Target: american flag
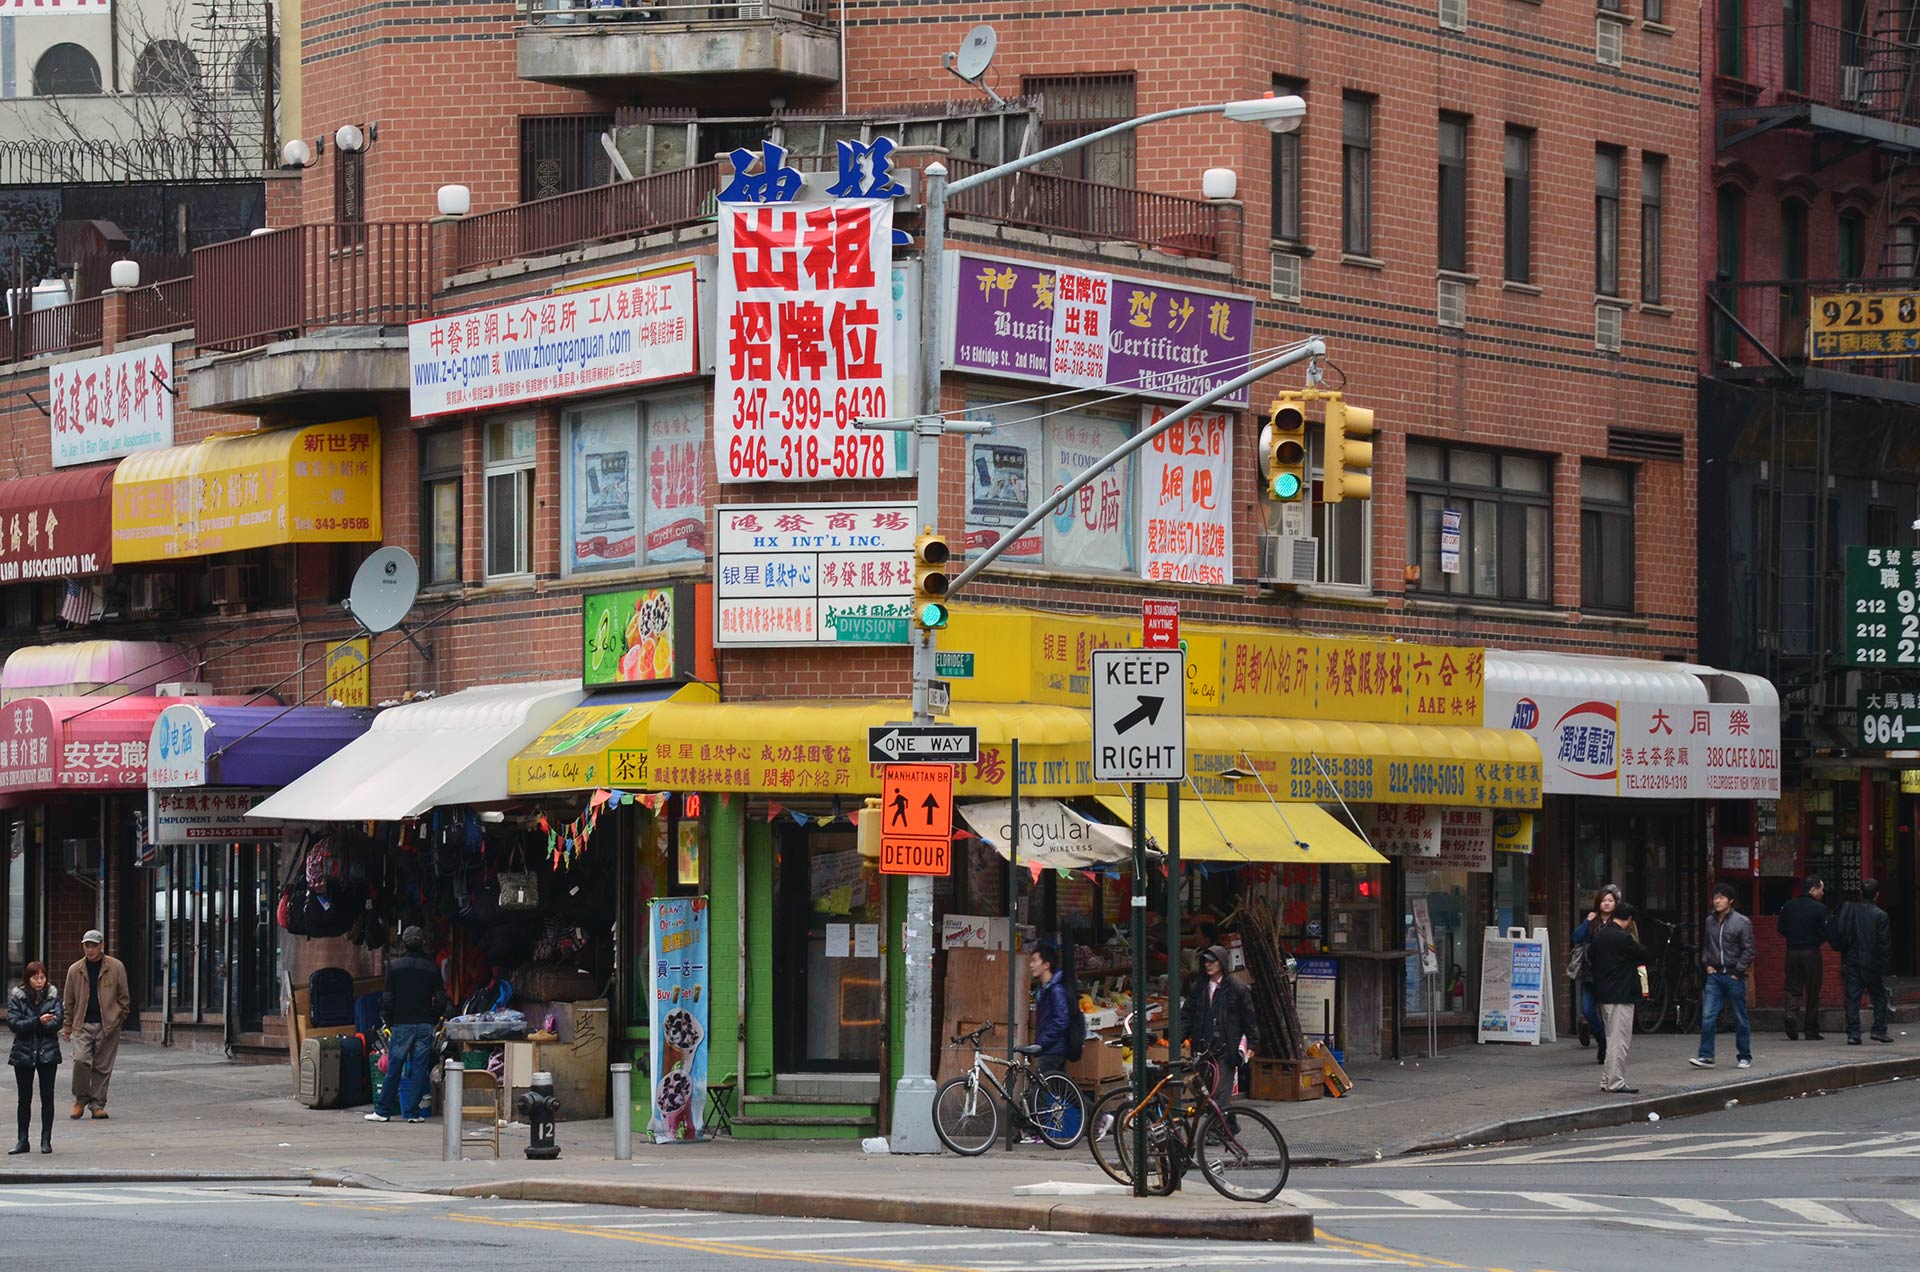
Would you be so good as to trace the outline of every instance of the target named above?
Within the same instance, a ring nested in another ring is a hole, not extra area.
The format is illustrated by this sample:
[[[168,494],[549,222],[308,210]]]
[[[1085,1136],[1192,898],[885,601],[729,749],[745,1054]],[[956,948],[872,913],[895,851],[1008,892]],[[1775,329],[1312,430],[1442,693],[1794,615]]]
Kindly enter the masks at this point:
[[[71,624],[78,625],[89,623],[100,617],[104,607],[100,592],[94,587],[69,579],[66,586],[65,598],[60,610],[60,616]]]

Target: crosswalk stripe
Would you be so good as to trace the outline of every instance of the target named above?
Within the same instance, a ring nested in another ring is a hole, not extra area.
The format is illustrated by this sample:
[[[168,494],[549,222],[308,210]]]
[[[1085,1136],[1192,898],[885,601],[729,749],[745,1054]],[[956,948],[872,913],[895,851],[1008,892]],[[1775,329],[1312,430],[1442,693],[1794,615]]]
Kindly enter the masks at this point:
[[[1920,1219],[1920,1201],[1905,1199],[1886,1199],[1886,1203],[1900,1212],[1916,1219]]]
[[[1321,1193],[1313,1193],[1295,1189],[1288,1189],[1281,1194],[1284,1200],[1300,1208],[1317,1211],[1343,1209],[1342,1204],[1334,1201]]]
[[[1830,1226],[1854,1226],[1854,1221],[1833,1208],[1818,1202],[1794,1199],[1765,1200],[1765,1204],[1784,1210],[1815,1223]]]
[[[1378,1190],[1384,1195],[1392,1198],[1401,1204],[1411,1209],[1427,1211],[1459,1211],[1467,1208],[1429,1192],[1409,1190]]]
[[[1747,1223],[1741,1217],[1719,1206],[1689,1198],[1651,1198],[1656,1204],[1663,1205],[1690,1217],[1718,1222],[1733,1223]]]
[[[1530,1192],[1520,1192],[1515,1195],[1524,1199],[1559,1210],[1577,1213],[1614,1213],[1612,1208],[1594,1203],[1580,1198],[1563,1194]]]

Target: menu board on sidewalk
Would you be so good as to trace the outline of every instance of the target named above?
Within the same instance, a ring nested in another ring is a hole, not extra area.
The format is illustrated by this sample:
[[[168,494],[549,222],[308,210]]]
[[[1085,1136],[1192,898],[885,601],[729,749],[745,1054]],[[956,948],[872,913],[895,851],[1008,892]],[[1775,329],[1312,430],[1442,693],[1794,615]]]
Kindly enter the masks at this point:
[[[1522,928],[1510,928],[1503,934],[1499,928],[1487,927],[1483,943],[1477,1042],[1516,1042],[1532,1044],[1554,1040],[1551,1020],[1552,1002],[1548,978],[1549,950],[1545,929],[1536,929],[1530,938]]]

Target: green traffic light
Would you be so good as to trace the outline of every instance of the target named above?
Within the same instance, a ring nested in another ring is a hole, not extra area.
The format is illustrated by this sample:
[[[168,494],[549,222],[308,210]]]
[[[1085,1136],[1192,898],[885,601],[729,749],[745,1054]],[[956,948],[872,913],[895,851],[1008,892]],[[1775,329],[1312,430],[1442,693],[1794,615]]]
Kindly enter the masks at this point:
[[[1271,488],[1274,498],[1284,501],[1290,501],[1299,497],[1302,489],[1302,480],[1298,473],[1291,472],[1280,472],[1272,478]]]
[[[949,613],[946,606],[936,602],[926,602],[918,610],[918,622],[921,627],[927,629],[942,629],[948,624]]]

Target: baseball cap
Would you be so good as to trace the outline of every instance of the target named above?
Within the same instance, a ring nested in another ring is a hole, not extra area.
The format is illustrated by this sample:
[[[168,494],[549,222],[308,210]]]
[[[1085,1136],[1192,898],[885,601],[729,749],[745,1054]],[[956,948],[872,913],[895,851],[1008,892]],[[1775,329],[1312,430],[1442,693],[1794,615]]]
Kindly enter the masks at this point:
[[[82,940],[83,944],[104,944],[104,936],[102,932],[96,929],[90,929],[84,933]]]

